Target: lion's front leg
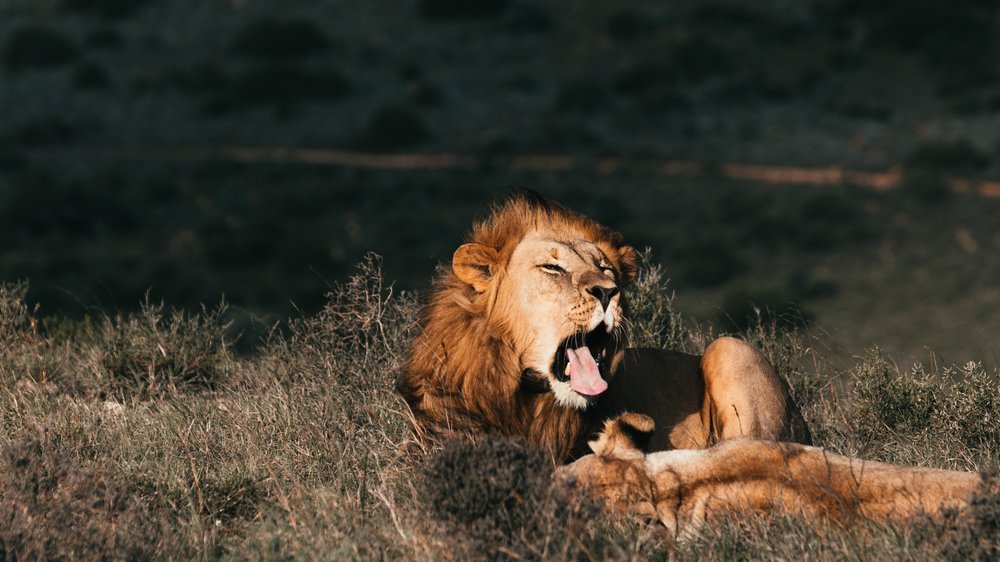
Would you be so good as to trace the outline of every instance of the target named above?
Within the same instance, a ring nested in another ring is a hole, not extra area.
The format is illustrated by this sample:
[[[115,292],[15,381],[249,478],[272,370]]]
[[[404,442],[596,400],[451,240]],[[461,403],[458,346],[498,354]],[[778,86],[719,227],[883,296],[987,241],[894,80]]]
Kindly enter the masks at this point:
[[[772,440],[793,441],[809,444],[812,439],[797,407],[788,394],[787,386],[761,352],[746,342],[733,337],[723,337],[712,342],[704,352],[701,363],[702,374],[705,384],[705,394],[701,412],[702,422],[709,431],[711,442],[741,437]]]

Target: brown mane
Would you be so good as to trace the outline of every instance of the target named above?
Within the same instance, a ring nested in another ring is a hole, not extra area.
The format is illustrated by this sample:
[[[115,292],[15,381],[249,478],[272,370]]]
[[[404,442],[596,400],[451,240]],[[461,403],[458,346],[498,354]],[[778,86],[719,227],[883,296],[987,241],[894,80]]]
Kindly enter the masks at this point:
[[[621,236],[585,216],[535,194],[519,193],[496,205],[489,216],[473,226],[467,241],[495,249],[499,255],[497,271],[490,272],[495,280],[487,290],[480,292],[459,280],[450,267],[435,281],[430,298],[423,310],[422,330],[413,343],[398,389],[410,406],[420,427],[439,430],[477,433],[491,431],[523,437],[547,449],[557,458],[565,458],[573,447],[580,445],[589,433],[589,424],[581,412],[559,406],[550,392],[532,388],[523,382],[519,357],[509,343],[518,327],[518,318],[510,318],[502,302],[497,302],[497,287],[503,282],[506,264],[520,241],[532,231],[546,231],[565,238],[582,238],[593,242],[616,263],[623,280],[632,279],[637,264],[620,259],[618,249],[624,244]]]

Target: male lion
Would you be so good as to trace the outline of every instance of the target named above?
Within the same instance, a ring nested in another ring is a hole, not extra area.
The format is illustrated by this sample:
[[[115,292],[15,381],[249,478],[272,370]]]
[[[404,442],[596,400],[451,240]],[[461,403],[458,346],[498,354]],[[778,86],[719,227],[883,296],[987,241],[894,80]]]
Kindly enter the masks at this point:
[[[557,459],[568,460],[587,452],[586,442],[605,421],[627,411],[650,415],[657,424],[649,445],[652,450],[705,448],[717,441],[743,436],[761,439],[810,441],[805,425],[784,384],[761,353],[738,338],[719,338],[699,356],[657,349],[626,349],[624,330],[626,304],[621,290],[636,277],[636,252],[620,236],[587,217],[535,194],[521,193],[497,205],[487,219],[474,225],[468,242],[455,251],[451,268],[437,280],[424,313],[422,331],[413,343],[399,387],[421,428],[470,432],[496,431],[521,437],[550,451]]]

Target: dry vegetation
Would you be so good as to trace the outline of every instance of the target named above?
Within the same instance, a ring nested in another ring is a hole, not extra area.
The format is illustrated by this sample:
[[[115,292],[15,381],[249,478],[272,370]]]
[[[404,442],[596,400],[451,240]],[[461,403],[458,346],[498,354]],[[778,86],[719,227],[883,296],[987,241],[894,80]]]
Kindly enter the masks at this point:
[[[967,512],[895,527],[815,528],[811,522],[794,518],[713,521],[696,539],[677,544],[658,527],[607,512],[571,489],[551,485],[552,462],[520,441],[486,435],[473,442],[439,442],[411,435],[404,407],[393,391],[394,378],[416,326],[418,301],[382,282],[379,259],[372,255],[346,284],[333,288],[321,313],[292,322],[288,333],[273,332],[250,357],[234,355],[218,310],[190,316],[149,302],[132,316],[66,321],[39,317],[25,303],[25,284],[3,285],[0,291],[0,451],[0,556],[8,560],[59,559],[532,559],[536,560],[677,559],[995,559],[1000,550],[1000,495],[984,489]],[[773,325],[753,328],[746,335],[763,347],[790,381],[819,443],[836,451],[879,460],[972,470],[995,470],[1000,460],[1000,409],[998,375],[976,366],[900,369],[876,350],[844,374],[830,369],[801,336],[776,330]],[[631,293],[637,342],[696,350],[711,334],[711,328],[695,326],[676,313],[658,269],[647,264]]]

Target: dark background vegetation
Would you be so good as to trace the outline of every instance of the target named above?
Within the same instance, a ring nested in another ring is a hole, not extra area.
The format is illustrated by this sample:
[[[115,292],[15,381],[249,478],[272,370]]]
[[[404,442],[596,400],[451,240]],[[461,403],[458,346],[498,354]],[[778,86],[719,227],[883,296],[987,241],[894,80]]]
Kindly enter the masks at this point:
[[[868,2],[848,0],[797,2],[553,2],[417,0],[411,2],[241,1],[10,0],[0,5],[0,280],[31,279],[29,299],[42,305],[42,314],[80,317],[96,310],[135,310],[146,294],[188,310],[226,297],[252,343],[261,327],[320,307],[324,293],[370,250],[385,256],[386,275],[401,289],[425,289],[436,264],[446,262],[470,222],[512,186],[540,190],[622,231],[636,247],[650,246],[680,295],[678,307],[704,320],[740,327],[755,304],[795,324],[811,323],[839,355],[855,354],[875,340],[903,361],[928,360],[931,348],[948,361],[975,359],[996,365],[1000,319],[1000,201],[949,190],[945,178],[1000,178],[1000,79],[996,4],[989,0]],[[903,170],[899,187],[886,193],[847,185],[768,185],[717,177],[714,166],[726,162]],[[472,165],[438,170],[315,164],[218,152],[233,147],[326,149],[386,153],[452,153],[477,157]],[[568,155],[586,162],[622,157],[627,163],[614,171],[585,165],[546,171],[517,165],[517,155]],[[704,162],[700,175],[675,177],[654,173],[661,159]]]
[[[369,559],[373,558],[682,559],[997,559],[998,495],[984,489],[969,512],[901,526],[817,530],[802,518],[717,522],[694,540],[677,545],[660,530],[609,513],[550,482],[551,462],[518,441],[485,438],[471,445],[414,438],[391,383],[415,328],[418,296],[489,203],[516,187],[535,189],[616,228],[637,248],[651,248],[636,288],[634,343],[697,352],[718,333],[740,333],[764,349],[791,384],[818,444],[840,453],[893,462],[990,472],[1000,467],[1000,388],[1000,10],[994,0],[812,0],[542,1],[2,0],[0,9],[0,559]],[[732,163],[888,172],[898,178],[890,190],[855,184],[752,181],[726,172]],[[398,160],[405,153],[445,158]]]

